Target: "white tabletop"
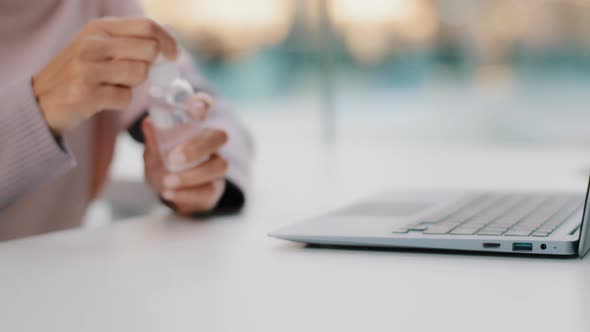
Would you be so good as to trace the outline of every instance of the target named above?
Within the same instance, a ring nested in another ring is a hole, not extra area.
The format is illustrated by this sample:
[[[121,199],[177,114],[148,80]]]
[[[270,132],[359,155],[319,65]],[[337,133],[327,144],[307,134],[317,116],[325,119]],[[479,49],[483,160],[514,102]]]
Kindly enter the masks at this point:
[[[396,251],[364,251],[310,248],[269,238],[265,234],[280,226],[349,202],[373,191],[393,186],[398,188],[503,189],[532,190],[551,189],[583,191],[586,184],[585,171],[590,165],[590,155],[582,151],[533,150],[416,148],[399,146],[379,147],[347,144],[339,147],[311,149],[303,145],[259,147],[253,197],[243,215],[198,221],[163,215],[153,215],[97,229],[68,231],[0,244],[0,327],[2,331],[402,331],[588,331],[590,325],[590,259],[554,259]]]

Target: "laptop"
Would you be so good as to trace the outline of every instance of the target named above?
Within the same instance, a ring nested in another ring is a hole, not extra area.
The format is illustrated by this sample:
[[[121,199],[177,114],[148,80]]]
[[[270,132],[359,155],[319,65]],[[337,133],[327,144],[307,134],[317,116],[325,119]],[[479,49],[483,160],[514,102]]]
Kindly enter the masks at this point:
[[[271,237],[315,245],[404,248],[521,254],[583,257],[590,248],[590,238],[588,229],[590,181],[585,196],[566,193],[548,193],[474,192],[464,193],[388,192],[372,196],[357,203],[316,218],[285,227],[269,234]]]

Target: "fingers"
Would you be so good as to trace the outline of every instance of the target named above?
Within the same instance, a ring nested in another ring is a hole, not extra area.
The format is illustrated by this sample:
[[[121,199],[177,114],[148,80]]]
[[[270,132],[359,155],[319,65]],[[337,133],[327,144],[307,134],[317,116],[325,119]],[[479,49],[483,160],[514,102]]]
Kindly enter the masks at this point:
[[[172,61],[177,57],[178,51],[175,39],[166,29],[153,21],[145,18],[103,18],[90,21],[72,42],[54,57],[49,63],[33,76],[32,83],[33,93],[50,128],[57,133],[77,125],[82,121],[96,113],[105,110],[125,110],[131,101],[131,87],[135,86],[147,79],[149,66],[160,53]]]
[[[112,61],[90,64],[90,71],[94,72],[94,75],[90,75],[93,80],[97,83],[116,85],[121,85],[129,87],[133,87],[138,85],[147,80],[149,72],[149,63],[142,61],[120,60],[112,60]]]
[[[221,198],[225,189],[225,178],[229,163],[215,152],[227,141],[227,135],[222,130],[214,129],[204,129],[201,133],[197,134],[187,146],[183,146],[181,150],[185,152],[187,156],[206,156],[210,159],[199,166],[180,172],[170,173],[164,166],[159,156],[159,150],[156,140],[156,132],[152,122],[148,117],[142,123],[142,129],[146,145],[144,152],[145,170],[146,180],[151,187],[161,194],[162,198],[170,203],[178,213],[183,214],[206,212],[214,208]],[[193,151],[187,147],[196,145],[200,146]],[[191,154],[195,151],[199,153]]]
[[[171,165],[180,167],[188,163],[207,159],[218,151],[228,140],[227,133],[223,130],[211,128],[205,128],[194,136],[191,140],[173,149],[171,153],[168,156],[168,160]]]
[[[223,179],[228,169],[228,162],[224,159],[217,155],[214,155],[211,159],[200,166],[182,172],[172,173],[165,176],[163,180],[163,186],[168,189],[174,189],[196,187],[216,180]]]
[[[202,92],[199,92],[188,98],[187,103],[188,111],[192,118],[192,119],[200,121],[205,121],[211,108],[213,104],[213,98],[207,94]]]
[[[82,46],[81,57],[86,60],[93,61],[100,61],[116,59],[143,61],[150,63],[154,61],[158,54],[159,48],[158,42],[153,39],[125,37],[112,37],[94,36],[85,39]]]
[[[132,98],[132,92],[130,88],[126,87],[111,85],[105,85],[98,87],[95,91],[95,99],[98,104],[97,108],[101,110],[115,110],[122,111],[126,109],[130,103]]]
[[[166,190],[162,193],[162,197],[174,205],[179,213],[183,214],[187,214],[199,212],[205,212],[215,208],[225,189],[225,179],[220,179],[200,186],[188,189],[170,190]]]
[[[178,52],[175,38],[163,27],[152,20],[145,18],[106,18],[94,21],[90,28],[102,31],[109,34],[109,35],[123,37],[135,37],[152,39],[158,42],[159,49],[166,58],[173,61],[177,56]]]

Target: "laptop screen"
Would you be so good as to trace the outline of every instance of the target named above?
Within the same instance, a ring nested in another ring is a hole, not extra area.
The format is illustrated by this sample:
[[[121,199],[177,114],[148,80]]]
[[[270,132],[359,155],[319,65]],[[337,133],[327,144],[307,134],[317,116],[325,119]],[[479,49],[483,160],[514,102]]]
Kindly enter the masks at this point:
[[[589,203],[590,195],[589,193],[590,189],[590,176],[589,178],[589,182],[587,187],[583,213],[581,226],[580,229],[580,237],[578,249],[578,256],[583,257],[590,249],[590,234],[588,230],[589,225],[588,218],[590,218],[590,214],[588,210],[590,207],[590,201]]]

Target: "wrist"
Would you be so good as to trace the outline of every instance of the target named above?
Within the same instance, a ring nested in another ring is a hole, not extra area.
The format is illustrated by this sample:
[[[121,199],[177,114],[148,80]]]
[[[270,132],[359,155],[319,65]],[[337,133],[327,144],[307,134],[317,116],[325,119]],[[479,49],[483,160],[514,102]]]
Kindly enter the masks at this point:
[[[61,137],[62,131],[51,123],[45,107],[43,106],[42,99],[42,90],[38,83],[38,78],[35,74],[31,79],[31,84],[34,97],[40,111],[43,116],[46,123],[51,133],[58,142],[61,141]]]

